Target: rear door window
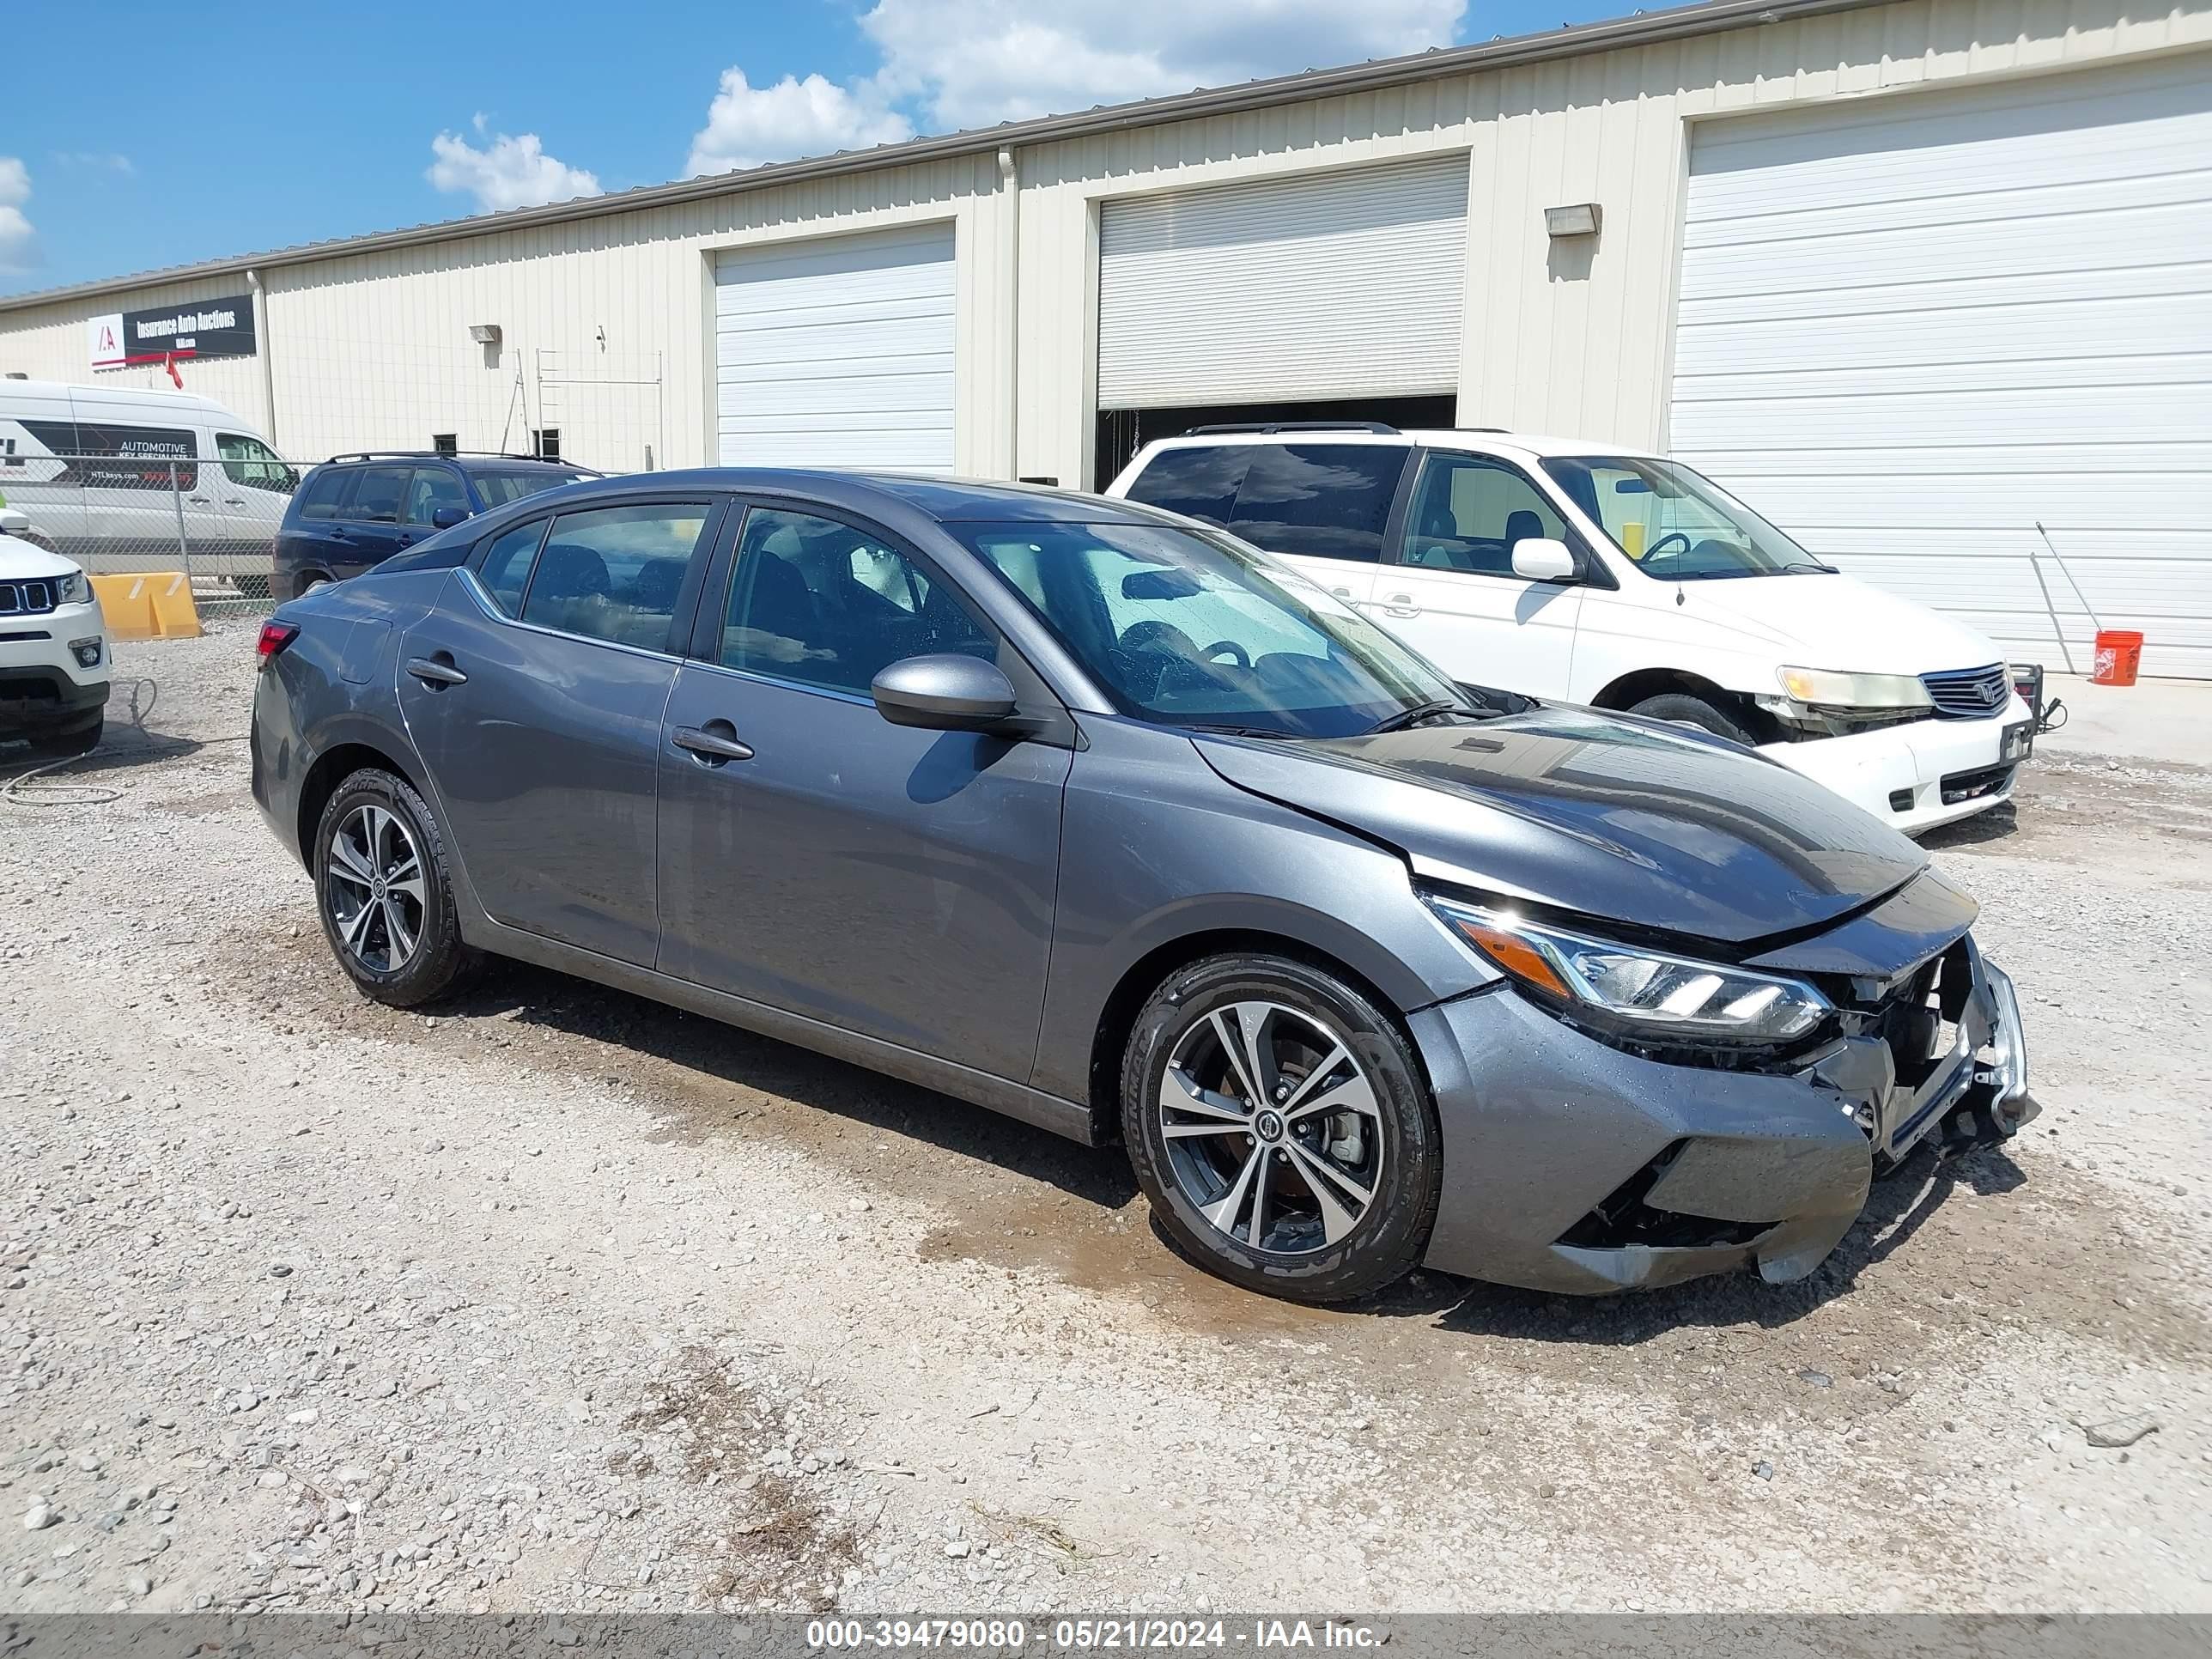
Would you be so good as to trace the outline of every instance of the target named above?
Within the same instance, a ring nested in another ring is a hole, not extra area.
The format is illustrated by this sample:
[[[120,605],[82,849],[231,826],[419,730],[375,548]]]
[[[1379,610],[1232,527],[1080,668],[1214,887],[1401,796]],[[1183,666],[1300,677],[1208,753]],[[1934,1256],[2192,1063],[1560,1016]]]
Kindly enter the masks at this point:
[[[402,511],[410,477],[410,469],[374,467],[362,470],[345,516],[353,521],[369,523],[398,523]]]
[[[1169,448],[1158,453],[1126,491],[1127,499],[1153,506],[1226,528],[1231,521],[1238,490],[1255,449],[1252,445]]]
[[[1271,552],[1376,562],[1382,556],[1389,513],[1410,451],[1403,446],[1323,444],[1253,445],[1248,466],[1240,483],[1228,528],[1248,541]]]
[[[510,529],[493,539],[477,567],[479,580],[502,611],[510,617],[519,617],[532,566],[549,521],[540,519]]]
[[[522,601],[521,621],[567,633],[665,652],[687,569],[713,510],[708,504],[655,502],[563,514],[554,520]]]

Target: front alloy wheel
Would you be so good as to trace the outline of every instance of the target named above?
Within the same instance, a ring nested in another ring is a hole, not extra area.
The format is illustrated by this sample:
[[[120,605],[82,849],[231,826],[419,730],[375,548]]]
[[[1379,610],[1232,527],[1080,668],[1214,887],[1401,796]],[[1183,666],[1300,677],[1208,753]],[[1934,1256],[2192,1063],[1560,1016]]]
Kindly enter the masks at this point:
[[[1231,1282],[1274,1295],[1320,1304],[1352,1299],[1386,1286],[1417,1261],[1432,1228],[1440,1194],[1442,1159],[1437,1119],[1408,1038],[1395,1019],[1339,976],[1303,962],[1261,954],[1208,957],[1170,976],[1137,1018],[1123,1062],[1123,1127],[1133,1164],[1161,1228],[1196,1261]]]
[[[1167,1064],[1157,1103],[1168,1163],[1182,1190],[1214,1229],[1256,1249],[1306,1255],[1348,1238],[1372,1204],[1384,1172],[1385,1148],[1378,1103],[1364,1068],[1340,1039],[1311,1015],[1279,1002],[1261,1000],[1219,1006],[1187,1029]]]

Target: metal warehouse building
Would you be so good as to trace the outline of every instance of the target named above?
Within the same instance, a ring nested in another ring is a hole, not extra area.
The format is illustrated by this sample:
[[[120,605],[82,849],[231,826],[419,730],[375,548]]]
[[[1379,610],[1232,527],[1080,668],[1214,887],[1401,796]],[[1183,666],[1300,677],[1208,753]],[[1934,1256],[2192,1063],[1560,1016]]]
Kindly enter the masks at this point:
[[[299,458],[360,447],[514,448],[554,432],[564,456],[613,470],[714,462],[895,466],[1100,484],[1138,441],[1206,419],[1341,416],[1562,432],[1668,450],[1720,477],[1808,545],[1863,575],[1968,617],[2021,654],[2057,658],[2052,609],[2082,661],[2091,619],[2146,631],[2145,672],[2212,677],[2212,0],[2135,12],[2119,0],[1723,0],[1680,10],[264,254],[0,301],[0,371],[64,380],[140,380],[100,333],[131,314],[245,298],[252,354],[193,362],[189,389],[222,399]]]

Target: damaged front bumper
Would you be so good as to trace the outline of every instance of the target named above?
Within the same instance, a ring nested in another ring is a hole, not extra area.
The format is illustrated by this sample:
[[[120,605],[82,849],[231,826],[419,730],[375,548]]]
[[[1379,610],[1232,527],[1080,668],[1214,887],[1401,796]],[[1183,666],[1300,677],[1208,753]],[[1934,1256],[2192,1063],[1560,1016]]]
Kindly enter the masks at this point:
[[[1963,934],[1897,974],[1849,981],[1858,999],[1828,1044],[1777,1071],[1723,1070],[1629,1053],[1575,1030],[1508,988],[1464,998],[1415,1014],[1413,1028],[1435,1085],[1446,1153],[1443,1200],[1425,1265],[1474,1278],[1553,1291],[1591,1293],[1667,1285],[1751,1265],[1776,1284],[1805,1277],[1834,1249],[1864,1209],[1873,1176],[1929,1140],[1946,1157],[2007,1139],[2035,1115],[2016,994],[2010,980]]]

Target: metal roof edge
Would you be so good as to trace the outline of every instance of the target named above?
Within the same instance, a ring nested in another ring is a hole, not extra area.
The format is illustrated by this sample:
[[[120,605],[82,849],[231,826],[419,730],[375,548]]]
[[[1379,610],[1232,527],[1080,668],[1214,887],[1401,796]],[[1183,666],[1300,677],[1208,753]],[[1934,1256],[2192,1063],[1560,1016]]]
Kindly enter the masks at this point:
[[[497,234],[550,224],[652,209],[850,173],[912,166],[1010,148],[1030,148],[1102,132],[1195,118],[1628,46],[1660,43],[1756,24],[1865,9],[1889,0],[1705,0],[1700,3],[1485,42],[1326,69],[945,134],[588,197],[138,272],[0,298],[0,313],[155,286],[305,264],[395,248]]]

